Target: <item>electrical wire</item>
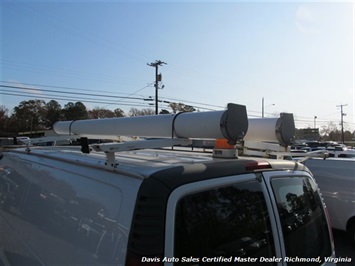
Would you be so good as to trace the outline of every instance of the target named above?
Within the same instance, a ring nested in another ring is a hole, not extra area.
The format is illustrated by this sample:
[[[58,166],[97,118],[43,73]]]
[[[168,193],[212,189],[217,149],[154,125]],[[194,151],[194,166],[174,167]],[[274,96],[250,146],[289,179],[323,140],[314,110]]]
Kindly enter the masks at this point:
[[[46,95],[48,96],[40,95],[34,95],[32,94],[18,93],[2,92],[1,94],[5,95],[16,96],[26,97],[30,98],[39,99],[61,100],[72,101],[79,101],[85,103],[86,103],[107,104],[112,105],[119,105],[115,103],[117,102],[113,102],[100,100],[80,98],[54,96]],[[120,105],[129,106],[131,106],[147,107],[147,105],[142,103],[134,102],[127,102],[123,103],[118,104]]]
[[[21,86],[14,86],[0,85],[0,87],[7,88],[18,89],[22,90],[26,90],[38,92],[52,92],[62,94],[70,94],[88,96],[97,97],[101,97],[116,98],[127,99],[142,100],[142,98],[126,96],[125,97],[121,96],[117,96],[101,94],[82,93],[76,92],[72,92],[53,90],[41,89],[25,87]]]
[[[112,105],[138,107],[150,107],[155,104],[144,103],[139,101],[153,101],[154,97],[149,96],[134,97],[132,96],[153,84],[151,83],[126,96],[117,96],[118,93],[114,93],[107,91],[104,92],[110,94],[103,94],[87,93],[87,91],[95,91],[93,90],[88,90],[77,88],[38,84],[28,83],[23,83],[27,86],[0,85],[2,89],[0,93],[4,95],[15,96],[19,96],[33,98],[57,100],[78,101],[89,103],[105,104],[105,107]],[[170,104],[178,102],[194,108],[197,110],[204,110],[211,111],[220,109],[226,107],[218,105],[210,104],[180,99],[165,97],[160,97],[159,104],[160,108],[170,109],[171,108]],[[309,127],[314,124],[314,117],[295,117],[295,122],[297,126],[304,125]],[[316,121],[320,124],[331,123],[335,121],[319,117]],[[260,112],[251,110],[248,110],[248,117],[260,117]],[[351,127],[355,126],[355,123],[344,121],[344,125]],[[30,86],[39,86],[56,89],[54,90],[49,89],[31,88]],[[14,82],[1,81],[2,83],[11,84],[19,84]],[[19,92],[12,91],[9,89],[20,90]],[[73,92],[69,90],[83,91],[81,92]],[[61,89],[66,91],[56,90]],[[67,96],[63,96],[64,93]],[[117,99],[116,101],[111,99]]]

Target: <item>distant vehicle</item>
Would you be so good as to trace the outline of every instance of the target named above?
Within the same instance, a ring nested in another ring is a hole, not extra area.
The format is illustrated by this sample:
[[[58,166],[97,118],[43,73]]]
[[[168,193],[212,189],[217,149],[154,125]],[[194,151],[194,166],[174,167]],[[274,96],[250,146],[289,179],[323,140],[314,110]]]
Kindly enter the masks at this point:
[[[82,147],[29,147],[5,151],[0,156],[0,243],[7,264],[17,264],[20,259],[23,265],[149,265],[200,265],[218,259],[228,259],[232,257],[231,265],[239,265],[240,258],[253,259],[255,263],[261,258],[322,258],[322,265],[334,265],[323,258],[334,258],[334,247],[325,207],[316,184],[307,167],[297,162],[247,157],[232,156],[237,152],[217,148],[212,154],[187,151],[186,146],[193,137],[226,138],[230,144],[241,138],[247,129],[246,109],[239,106],[229,106],[226,111],[186,113],[146,117],[118,118],[113,120],[71,121],[57,123],[54,128],[61,134],[68,130],[71,135],[84,128],[88,135],[106,127],[109,134],[121,131],[144,135],[167,134],[166,138],[120,143],[108,143],[88,145],[84,138]],[[294,120],[289,116],[271,120],[270,132],[274,132],[277,124],[279,138],[287,144],[288,138],[281,128]],[[275,265],[275,262],[263,262],[262,265]],[[288,265],[284,260],[277,265]]]
[[[24,137],[15,137],[19,140],[24,141],[31,139],[28,137],[22,136]]]
[[[325,159],[313,158],[305,161],[304,163],[312,172],[319,186],[328,209],[332,227],[338,229],[348,232],[353,242],[355,243],[355,158],[350,159],[344,158],[331,158]]]
[[[15,145],[16,141],[15,139],[14,141],[14,138],[1,137],[0,140],[0,147],[10,146],[11,145]]]
[[[24,137],[0,137],[0,148],[12,148],[20,146],[20,145],[24,145],[24,141],[30,138]]]
[[[330,158],[331,157],[342,158],[355,158],[355,151],[354,149],[350,149],[339,146],[341,147],[329,147],[326,149],[329,153]]]

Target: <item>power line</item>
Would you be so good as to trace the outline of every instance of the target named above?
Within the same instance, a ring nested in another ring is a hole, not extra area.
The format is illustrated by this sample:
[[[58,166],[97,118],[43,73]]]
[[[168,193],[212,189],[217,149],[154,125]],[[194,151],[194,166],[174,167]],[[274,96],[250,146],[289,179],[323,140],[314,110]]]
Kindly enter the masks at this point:
[[[108,101],[91,99],[83,98],[73,98],[56,96],[52,96],[48,95],[46,96],[30,94],[20,93],[14,93],[4,92],[3,95],[17,96],[26,97],[37,99],[45,99],[58,100],[73,101],[77,101],[89,103],[107,104],[110,105],[118,105],[116,102],[112,102]],[[148,107],[147,106],[147,105],[142,103],[132,102],[128,102],[124,103],[120,103],[119,105],[130,106]]]
[[[119,101],[116,101],[116,105],[117,104],[120,102],[124,101],[125,99],[129,99],[131,95],[137,94],[139,92],[148,87],[152,85],[154,83],[149,83],[151,84],[148,84],[142,88],[130,94],[126,97],[123,99]],[[104,106],[106,107],[110,105],[109,103],[108,105]],[[145,100],[144,97],[143,100]]]
[[[12,84],[16,84],[12,86],[18,87],[31,86],[50,88],[60,89],[63,90],[82,91],[86,92],[82,94],[87,95],[87,92],[96,92],[99,90],[97,89],[94,90],[90,89],[86,89],[75,87],[62,86],[54,85],[49,85],[33,83],[29,83],[21,82],[22,83],[11,81],[0,81],[1,83]],[[113,94],[120,95],[127,95],[129,96],[136,93],[138,91],[131,93],[121,93],[109,91],[100,90],[101,93],[106,93],[110,94],[110,98]],[[138,90],[139,91],[152,85],[154,83],[148,83],[147,85],[142,88]],[[126,96],[121,96],[124,97],[128,97]],[[34,88],[32,89],[36,89],[38,88]]]
[[[17,96],[21,96],[33,98],[49,99],[64,100],[76,100],[89,102],[94,103],[102,103],[107,104],[106,106],[114,104],[116,105],[123,101],[128,100],[142,100],[146,101],[150,96],[133,97],[131,96],[152,85],[152,83],[150,83],[127,96],[116,96],[111,94],[109,95],[101,94],[85,93],[62,91],[63,90],[90,91],[95,91],[77,88],[60,86],[39,84],[29,83],[21,83],[28,86],[2,85],[0,87],[13,89],[20,90],[28,91],[28,93],[24,92],[13,92],[12,90],[8,90],[2,89],[1,93],[4,95]],[[185,104],[187,103],[196,109],[211,110],[216,110],[216,108],[209,108],[205,106],[214,106],[220,108],[224,108],[220,106],[183,100],[164,98],[166,100],[159,100],[159,103],[164,104],[168,104],[163,107],[169,108],[169,104],[172,102],[178,101]],[[114,102],[110,101],[108,102],[95,98],[95,101],[94,101],[86,96],[93,97],[115,98],[120,100]],[[39,86],[49,88],[62,89],[61,91],[48,89],[36,88],[28,87],[30,86]],[[57,94],[74,95],[83,96],[81,97],[77,97],[73,96],[69,97],[63,97]],[[46,93],[45,96],[38,94],[30,94],[31,91],[38,93]],[[1,82],[9,84],[17,83],[13,82],[1,81]],[[113,92],[104,91],[102,92],[109,93]],[[145,106],[144,104],[139,106]],[[51,93],[57,93],[55,94],[50,94]],[[48,97],[51,96],[52,98]]]
[[[113,105],[118,105],[140,107],[147,107],[147,103],[141,102],[139,101],[146,101],[150,96],[133,97],[131,96],[153,84],[151,83],[126,96],[119,96],[118,93],[114,93],[107,91],[102,91],[108,94],[87,93],[87,91],[95,91],[77,88],[50,85],[23,83],[28,86],[0,85],[1,89],[0,94],[12,96],[20,96],[34,98],[45,99],[74,101],[80,101],[90,103],[105,104],[106,106]],[[169,104],[172,102],[179,102],[197,109],[211,111],[226,107],[223,106],[180,99],[166,97],[162,97],[158,100],[160,105],[165,108],[170,108]],[[295,116],[295,123],[299,124],[310,125],[314,123],[314,118],[312,117]],[[248,110],[248,115],[251,117],[260,117],[260,112],[258,111]],[[318,116],[317,123],[330,123],[334,121],[325,119]],[[342,128],[346,125],[350,127],[355,126],[355,123],[351,122],[347,122],[343,120],[342,123]],[[40,86],[50,88],[61,89],[61,91],[56,90],[28,87],[31,86]],[[19,83],[2,81],[1,82],[9,84],[17,84]],[[73,92],[68,90],[83,91],[81,92]],[[341,110],[342,117],[346,115]],[[18,90],[18,92],[12,91],[14,90]],[[41,95],[38,93],[44,93]],[[67,96],[63,96],[64,93]],[[343,107],[348,105],[342,105]]]
[[[213,108],[209,108],[201,107],[202,109],[211,110],[217,110],[214,108],[219,108],[218,109],[222,108],[226,108],[226,106],[217,105],[204,103],[192,101],[180,99],[165,97],[161,97],[159,98],[169,100],[171,101],[185,103],[189,103],[193,105],[195,104],[200,105],[208,106]]]
[[[54,93],[70,95],[77,95],[84,96],[80,98],[74,97],[69,97],[61,98],[59,99],[70,100],[74,99],[77,100],[83,100],[88,99],[87,96],[97,97],[112,98],[120,99],[121,100],[109,103],[111,104],[117,104],[124,100],[142,100],[146,101],[150,96],[133,97],[131,96],[154,84],[150,83],[134,92],[125,96],[121,96],[111,95],[114,93],[107,91],[101,91],[109,94],[99,94],[87,93],[87,91],[97,91],[95,90],[88,90],[79,88],[58,86],[52,85],[37,84],[31,83],[21,83],[27,86],[4,85],[0,85],[0,87],[13,89],[20,90],[31,91],[40,93],[45,92],[47,96],[59,97],[56,95],[47,93]],[[221,108],[225,108],[225,106],[222,106],[204,103],[172,98],[165,97],[161,97],[162,100],[157,100],[161,103],[181,102],[182,103],[187,104],[197,109],[208,110],[216,110]],[[3,89],[0,93],[3,92],[4,95],[23,96],[34,98],[39,97],[43,98],[40,94],[21,93],[17,91],[15,95],[12,90],[5,90]],[[49,88],[61,89],[61,91],[48,89],[36,88],[28,87],[30,86],[39,86]],[[14,82],[0,81],[0,82],[9,84],[19,84]],[[70,92],[66,91],[69,90],[83,91],[82,93],[76,92]],[[100,101],[101,104],[106,102]],[[48,99],[46,96],[45,99]],[[86,93],[83,92],[86,91]]]
[[[52,92],[62,94],[70,94],[88,96],[99,97],[118,98],[123,99],[127,99],[142,100],[142,98],[126,96],[118,96],[99,94],[84,93],[74,92],[65,92],[56,90],[52,90],[42,89],[32,88],[20,86],[16,86],[0,85],[0,87],[7,88],[17,89],[24,90],[34,91],[41,92]]]
[[[127,96],[122,96],[99,94],[79,92],[75,92],[44,89],[34,88],[24,86],[0,85],[1,90],[0,94],[4,95],[26,97],[30,98],[45,99],[57,100],[76,101],[80,101],[88,103],[106,104],[106,106],[111,105],[122,105],[126,106],[147,107],[147,104],[142,101],[146,98],[142,95],[141,97],[132,97],[132,95],[142,90],[147,87],[151,86],[153,84],[149,84],[131,94]],[[68,90],[73,88],[64,87],[48,85],[40,85],[43,86],[55,88],[60,88]],[[84,89],[75,88],[76,90],[85,91]],[[122,103],[122,101],[126,101],[129,100],[128,102]],[[118,101],[114,101],[114,99],[119,99]]]

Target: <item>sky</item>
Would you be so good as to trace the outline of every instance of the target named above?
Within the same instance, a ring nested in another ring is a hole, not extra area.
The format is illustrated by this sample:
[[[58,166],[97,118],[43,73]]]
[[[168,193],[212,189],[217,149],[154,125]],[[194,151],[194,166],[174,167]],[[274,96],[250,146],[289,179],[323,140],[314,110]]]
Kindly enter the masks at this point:
[[[158,92],[160,101],[179,102],[193,106],[200,111],[223,110],[229,102],[246,105],[249,117],[261,117],[263,98],[265,117],[271,117],[283,112],[294,113],[297,128],[329,126],[331,122],[339,126],[342,115],[340,104],[343,108],[345,129],[355,130],[354,40],[355,32],[354,1],[334,2],[324,1],[145,1],[17,1],[1,0],[1,26],[0,105],[4,105],[10,111],[22,101],[34,99],[56,100],[63,106],[69,102],[81,101],[90,109],[98,107],[113,110],[120,107],[127,113],[131,107],[154,109],[153,101],[146,101],[155,97],[155,68],[148,65],[159,60],[166,63],[158,67],[162,77]],[[161,102],[158,109],[169,109],[167,103]]]

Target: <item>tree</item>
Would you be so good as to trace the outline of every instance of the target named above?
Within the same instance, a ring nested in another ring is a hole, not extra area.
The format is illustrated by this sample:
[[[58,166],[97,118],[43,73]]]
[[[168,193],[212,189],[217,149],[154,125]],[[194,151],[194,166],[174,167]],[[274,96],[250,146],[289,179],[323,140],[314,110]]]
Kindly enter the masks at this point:
[[[193,112],[197,110],[193,107],[192,106],[181,103],[179,103],[171,102],[169,105],[171,109],[172,107],[173,113],[182,112]]]
[[[58,121],[61,120],[62,116],[62,108],[60,104],[56,101],[54,100],[52,100],[48,102],[45,107],[47,111],[46,124],[46,125],[48,128],[52,128],[53,124]]]
[[[3,105],[1,105],[0,108],[0,119],[4,119],[8,117],[8,109]]]
[[[334,136],[334,132],[337,132],[338,130],[336,124],[333,122],[329,122],[327,126],[323,125],[320,131],[321,134],[325,140],[328,140],[329,137],[330,135],[332,131]]]
[[[155,111],[153,109],[149,108],[142,109],[140,110],[136,108],[131,108],[129,112],[129,116],[137,116],[154,115],[155,113]]]
[[[170,114],[170,112],[168,110],[164,109],[162,109],[159,114]]]
[[[7,118],[5,123],[4,134],[3,134],[4,136],[7,135],[13,136],[17,134],[17,133],[21,131],[18,129],[19,123],[19,121],[15,118],[12,116],[11,116]]]
[[[93,109],[88,111],[88,117],[91,119],[106,118],[110,118],[115,117],[115,113],[112,111],[111,110],[97,107]]]
[[[124,117],[125,115],[124,116],[124,111],[122,109],[118,108],[117,107],[114,111],[115,115],[115,117]]]
[[[88,113],[85,105],[81,102],[76,102],[75,104],[72,102],[68,102],[64,107],[64,109],[62,110],[64,118],[64,120],[74,120],[87,119],[88,117]]]
[[[183,104],[181,107],[181,112],[193,112],[197,110],[192,106]]]
[[[5,106],[1,105],[0,108],[0,132],[4,132],[6,129],[6,125],[8,118],[8,110]]]
[[[47,111],[45,107],[45,102],[42,100],[30,100],[28,101],[22,101],[19,105],[14,108],[13,113],[11,117],[16,121],[15,124],[16,130],[17,132],[24,131],[31,131],[41,130],[46,128],[46,119]]]

